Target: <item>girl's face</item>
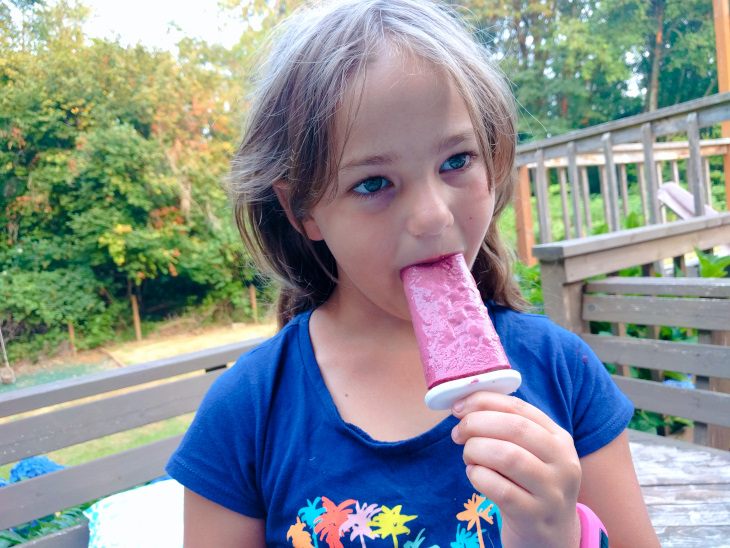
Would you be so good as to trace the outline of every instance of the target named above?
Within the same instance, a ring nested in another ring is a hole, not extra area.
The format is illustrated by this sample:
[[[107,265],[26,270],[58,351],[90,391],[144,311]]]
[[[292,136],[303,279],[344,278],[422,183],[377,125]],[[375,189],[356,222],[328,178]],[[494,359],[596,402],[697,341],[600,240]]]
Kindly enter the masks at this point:
[[[464,101],[445,73],[407,56],[385,53],[371,64],[363,81],[354,81],[335,121],[335,151],[342,153],[336,178],[334,198],[324,198],[313,210],[304,224],[308,236],[314,240],[324,239],[337,263],[338,283],[334,296],[340,303],[354,304],[360,312],[382,312],[403,320],[410,320],[399,272],[406,266],[432,261],[460,251],[472,266],[493,215],[494,200],[472,123]]]

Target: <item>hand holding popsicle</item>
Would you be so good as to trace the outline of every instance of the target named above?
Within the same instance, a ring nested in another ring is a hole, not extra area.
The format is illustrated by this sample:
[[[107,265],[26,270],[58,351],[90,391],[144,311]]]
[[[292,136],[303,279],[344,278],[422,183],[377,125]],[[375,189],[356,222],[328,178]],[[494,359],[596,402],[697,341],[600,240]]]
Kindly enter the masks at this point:
[[[456,402],[452,410],[459,423],[452,431],[452,437],[456,443],[464,446],[463,455],[468,478],[476,490],[486,496],[499,507],[502,518],[501,540],[504,548],[520,548],[538,546],[542,548],[560,548],[579,547],[580,529],[576,508],[582,473],[581,465],[571,435],[536,407],[515,397],[482,391]]]
[[[426,404],[433,410],[449,409],[454,401],[478,390],[486,390],[509,394],[518,388],[521,382],[520,374],[511,368],[463,255],[455,254],[433,263],[411,266],[400,272],[413,323],[429,391],[426,396]]]

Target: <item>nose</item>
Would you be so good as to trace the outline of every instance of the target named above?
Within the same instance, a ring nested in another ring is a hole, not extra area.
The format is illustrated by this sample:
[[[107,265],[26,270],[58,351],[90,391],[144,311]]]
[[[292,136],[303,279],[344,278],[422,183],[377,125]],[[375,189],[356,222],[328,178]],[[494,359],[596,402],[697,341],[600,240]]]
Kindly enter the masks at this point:
[[[413,189],[407,222],[407,230],[414,237],[437,236],[454,223],[454,218],[448,202],[448,197],[445,189],[435,182],[428,183]]]

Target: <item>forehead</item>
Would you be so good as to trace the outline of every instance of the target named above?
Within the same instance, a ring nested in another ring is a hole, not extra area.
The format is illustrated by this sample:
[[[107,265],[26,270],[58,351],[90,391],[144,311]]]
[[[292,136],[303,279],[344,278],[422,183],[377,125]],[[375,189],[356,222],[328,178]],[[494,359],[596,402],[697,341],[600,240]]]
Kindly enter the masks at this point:
[[[370,150],[393,147],[407,149],[405,140],[412,140],[421,147],[431,141],[438,142],[456,134],[474,136],[474,129],[468,107],[447,69],[440,67],[425,59],[391,50],[386,50],[371,59],[363,73],[354,77],[341,101],[334,120],[334,148],[344,164],[350,156],[361,154],[361,149]]]

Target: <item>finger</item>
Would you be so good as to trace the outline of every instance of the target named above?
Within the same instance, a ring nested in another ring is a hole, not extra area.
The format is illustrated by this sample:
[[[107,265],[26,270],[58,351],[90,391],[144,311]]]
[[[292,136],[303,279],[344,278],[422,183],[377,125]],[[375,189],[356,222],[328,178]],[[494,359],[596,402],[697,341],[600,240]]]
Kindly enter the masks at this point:
[[[522,447],[506,441],[484,438],[472,438],[464,445],[463,458],[466,465],[475,465],[492,470],[533,496],[541,497],[545,491],[544,486],[552,480],[550,467],[544,463],[537,457]]]
[[[490,468],[470,463],[466,470],[467,477],[474,488],[480,493],[492,501],[499,509],[504,520],[514,515],[524,516],[529,514],[528,510],[534,506],[534,498],[520,487]]]
[[[452,412],[457,418],[461,418],[475,411],[495,411],[524,417],[541,426],[551,433],[557,433],[563,429],[559,426],[548,416],[536,407],[516,397],[492,392],[480,391],[472,394],[463,399],[456,402],[452,408]]]
[[[528,451],[544,462],[551,463],[561,459],[560,455],[564,453],[560,446],[574,447],[572,439],[564,430],[561,434],[552,434],[540,425],[527,418],[514,414],[491,411],[475,411],[465,416],[454,428],[452,432],[452,437],[457,444],[464,444],[474,438],[486,438],[510,442]]]

